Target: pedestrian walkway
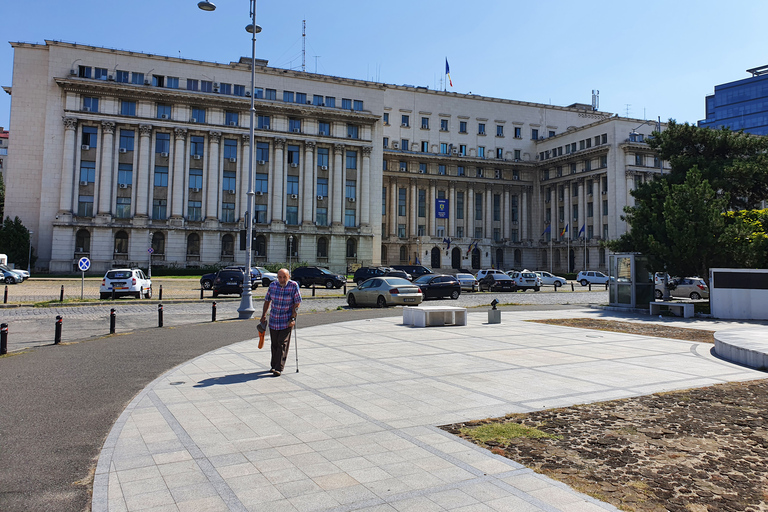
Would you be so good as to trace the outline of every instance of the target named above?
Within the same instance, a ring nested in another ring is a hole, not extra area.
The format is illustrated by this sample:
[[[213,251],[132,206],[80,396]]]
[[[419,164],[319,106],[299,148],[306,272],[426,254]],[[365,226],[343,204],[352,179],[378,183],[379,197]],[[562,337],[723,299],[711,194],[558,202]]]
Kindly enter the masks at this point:
[[[612,313],[598,310],[503,312],[502,324],[488,325],[486,313],[469,312],[467,326],[420,328],[402,326],[400,318],[379,318],[298,329],[298,371],[294,341],[289,365],[281,378],[268,375],[269,349],[258,350],[255,341],[245,341],[203,355],[164,374],[144,389],[127,407],[111,431],[99,459],[94,483],[93,511],[158,510],[389,511],[459,510],[464,511],[595,511],[616,509],[438,429],[439,425],[542,409],[764,377],[763,373],[737,366],[714,357],[708,344],[531,323],[525,319],[583,316],[612,317]]]

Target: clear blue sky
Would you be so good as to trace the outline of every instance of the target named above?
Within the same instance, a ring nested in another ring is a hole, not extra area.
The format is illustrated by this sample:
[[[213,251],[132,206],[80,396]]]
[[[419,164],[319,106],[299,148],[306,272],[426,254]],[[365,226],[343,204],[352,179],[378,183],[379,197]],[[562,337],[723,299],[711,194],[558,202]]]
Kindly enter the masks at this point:
[[[637,2],[555,0],[540,2],[509,1],[403,0],[378,1],[258,0],[256,22],[264,28],[257,40],[257,57],[268,59],[271,66],[301,69],[302,20],[306,18],[306,71],[353,78],[440,88],[446,56],[452,69],[453,91],[559,105],[591,102],[591,89],[600,89],[600,109],[633,117],[694,122],[704,117],[704,98],[717,84],[747,77],[745,69],[768,64],[768,33],[765,29],[768,2],[733,0],[725,3],[708,0],[645,0]],[[249,0],[215,0],[218,9],[211,13],[198,10],[195,0],[80,0],[74,3],[57,0],[3,1],[0,26],[0,85],[11,85],[13,51],[7,41],[39,42],[50,39],[210,61],[229,62],[250,54],[250,37],[243,29],[248,23]],[[9,127],[11,97],[0,91],[0,126]]]

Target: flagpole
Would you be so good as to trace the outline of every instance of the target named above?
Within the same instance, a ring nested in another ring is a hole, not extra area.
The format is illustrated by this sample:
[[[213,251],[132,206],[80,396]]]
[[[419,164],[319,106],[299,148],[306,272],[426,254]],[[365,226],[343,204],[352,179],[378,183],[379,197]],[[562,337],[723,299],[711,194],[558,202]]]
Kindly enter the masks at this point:
[[[586,231],[584,234],[584,265],[583,270],[587,270],[586,265],[587,267],[587,246]]]
[[[571,273],[570,264],[570,233],[568,232],[566,233],[567,237],[567,252],[566,256],[567,264],[567,273]]]

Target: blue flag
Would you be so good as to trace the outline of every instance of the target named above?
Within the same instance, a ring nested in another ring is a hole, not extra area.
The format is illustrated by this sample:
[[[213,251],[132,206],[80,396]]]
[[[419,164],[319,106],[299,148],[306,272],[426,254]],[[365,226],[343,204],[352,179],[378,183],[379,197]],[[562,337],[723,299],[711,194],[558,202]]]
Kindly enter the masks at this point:
[[[580,237],[585,231],[585,223],[580,229],[577,235],[577,237]]]
[[[450,70],[448,62],[446,56],[445,63],[445,74],[446,74],[449,81],[450,86],[452,87],[452,82],[450,74]]]
[[[542,236],[548,233],[551,233],[551,225],[552,224],[548,225],[547,226],[541,236]]]

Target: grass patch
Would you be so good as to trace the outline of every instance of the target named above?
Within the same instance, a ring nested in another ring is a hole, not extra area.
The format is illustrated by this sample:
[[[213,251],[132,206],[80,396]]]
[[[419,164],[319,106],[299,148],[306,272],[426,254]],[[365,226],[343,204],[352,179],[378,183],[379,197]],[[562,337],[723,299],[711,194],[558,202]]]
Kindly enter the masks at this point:
[[[700,342],[714,344],[714,332],[705,330],[678,327],[651,323],[631,322],[626,322],[615,320],[607,320],[591,318],[573,318],[569,319],[526,320],[530,322],[605,331],[626,333],[644,336],[658,337]]]
[[[506,422],[507,423],[489,424],[471,428],[465,427],[460,430],[461,434],[466,436],[478,442],[487,443],[488,441],[500,444],[505,444],[512,439],[521,437],[535,439],[561,439],[563,436],[554,436],[536,428],[516,423]]]
[[[34,307],[47,307],[58,306],[66,304],[91,303],[97,303],[104,302],[97,299],[65,299],[63,302],[56,299],[46,301],[36,302],[31,305]]]

